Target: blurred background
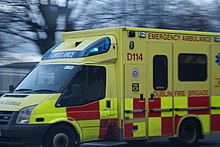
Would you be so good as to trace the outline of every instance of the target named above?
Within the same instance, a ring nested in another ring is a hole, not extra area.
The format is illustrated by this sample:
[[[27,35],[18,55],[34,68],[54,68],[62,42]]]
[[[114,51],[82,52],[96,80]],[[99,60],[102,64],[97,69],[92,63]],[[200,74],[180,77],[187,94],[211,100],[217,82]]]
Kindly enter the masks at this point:
[[[0,3],[0,94],[8,91],[8,85],[16,85],[40,60],[42,55],[51,47],[60,41],[60,34],[65,31],[71,31],[89,29],[118,26],[125,26],[142,27],[166,29],[219,32],[220,28],[220,0],[145,0],[1,0]]]

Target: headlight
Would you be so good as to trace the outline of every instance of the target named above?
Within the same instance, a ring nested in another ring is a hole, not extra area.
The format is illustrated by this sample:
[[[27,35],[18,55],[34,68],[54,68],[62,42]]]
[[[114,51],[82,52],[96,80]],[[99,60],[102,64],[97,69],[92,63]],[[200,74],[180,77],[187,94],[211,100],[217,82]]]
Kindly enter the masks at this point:
[[[19,124],[28,124],[29,122],[29,121],[31,114],[32,110],[36,107],[35,106],[32,106],[24,108],[21,110],[20,111],[17,118],[16,123]]]

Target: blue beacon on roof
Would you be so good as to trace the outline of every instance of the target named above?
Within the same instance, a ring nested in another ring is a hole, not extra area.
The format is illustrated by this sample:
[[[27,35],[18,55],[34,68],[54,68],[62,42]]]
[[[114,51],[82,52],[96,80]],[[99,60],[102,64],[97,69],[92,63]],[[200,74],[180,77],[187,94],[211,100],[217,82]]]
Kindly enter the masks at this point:
[[[219,52],[216,56],[216,62],[220,67],[220,54]]]

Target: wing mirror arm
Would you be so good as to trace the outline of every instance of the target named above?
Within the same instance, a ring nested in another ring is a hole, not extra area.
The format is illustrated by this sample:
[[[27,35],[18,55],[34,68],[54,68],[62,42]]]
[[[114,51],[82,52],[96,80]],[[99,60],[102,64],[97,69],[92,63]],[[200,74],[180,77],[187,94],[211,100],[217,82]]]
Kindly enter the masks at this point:
[[[13,92],[15,88],[14,89],[14,85],[9,85],[9,92],[12,93]]]

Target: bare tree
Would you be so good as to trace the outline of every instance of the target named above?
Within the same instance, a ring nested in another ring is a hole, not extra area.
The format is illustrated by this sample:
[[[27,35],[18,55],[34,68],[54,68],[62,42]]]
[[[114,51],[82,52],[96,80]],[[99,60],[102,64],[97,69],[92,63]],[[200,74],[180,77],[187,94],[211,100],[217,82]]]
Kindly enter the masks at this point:
[[[46,52],[49,48],[55,44],[56,37],[58,33],[65,31],[94,28],[117,26],[131,26],[146,27],[163,28],[206,31],[212,29],[213,32],[220,28],[219,24],[220,20],[218,11],[220,10],[220,4],[218,0],[216,0],[215,5],[211,7],[216,9],[214,13],[214,9],[207,9],[204,7],[195,6],[190,0],[176,0],[172,1],[166,0],[138,0],[134,1],[126,0],[79,0],[66,0],[62,1],[56,0],[0,0],[0,14],[1,18],[0,23],[0,52],[6,50],[11,47],[13,47],[23,41],[30,41],[38,46],[42,54]]]
[[[56,33],[61,31],[74,30],[74,24],[77,19],[80,15],[81,11],[85,10],[80,5],[85,5],[89,3],[89,0],[84,0],[80,3],[76,0],[68,0],[64,1],[54,0],[12,0],[14,1],[6,0],[1,0],[0,5],[7,9],[0,8],[0,14],[3,19],[0,23],[0,33],[10,34],[14,38],[32,41],[34,43],[39,47],[42,54],[44,53],[51,47],[55,44],[56,37]],[[7,41],[4,43],[14,44],[14,40]],[[7,48],[1,47],[1,52]],[[77,15],[72,15],[77,11]]]
[[[220,28],[220,14],[219,16],[220,12],[220,2],[219,0],[215,0],[212,6],[212,9],[210,9],[211,13],[207,13],[209,14],[209,19],[206,21],[210,21],[213,25],[214,26],[210,28],[213,29],[210,31],[214,31],[219,32]]]
[[[3,34],[1,32],[0,35],[0,49],[3,49],[4,48],[3,45],[4,41],[3,40],[3,36],[2,38]],[[2,54],[0,53],[0,60],[2,58]],[[1,53],[2,50],[0,50]]]

